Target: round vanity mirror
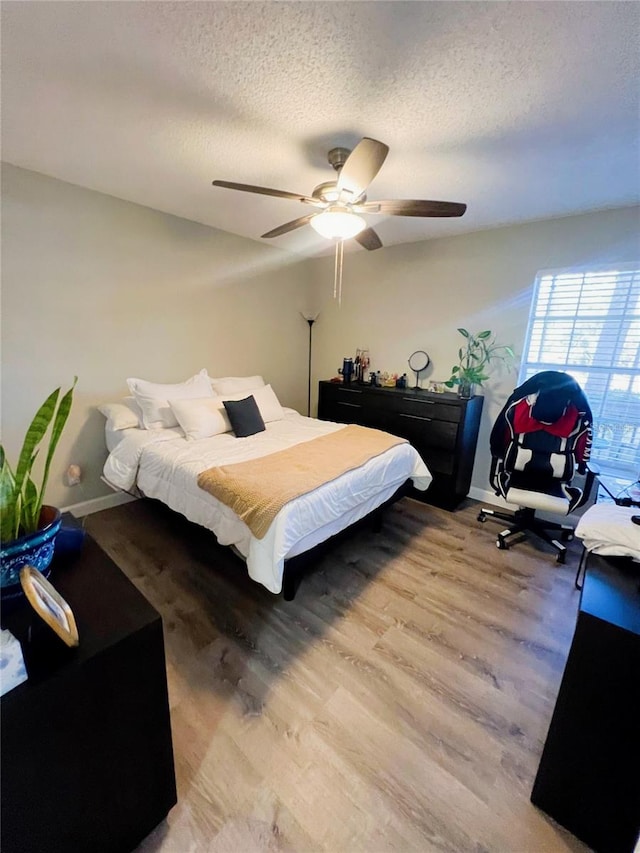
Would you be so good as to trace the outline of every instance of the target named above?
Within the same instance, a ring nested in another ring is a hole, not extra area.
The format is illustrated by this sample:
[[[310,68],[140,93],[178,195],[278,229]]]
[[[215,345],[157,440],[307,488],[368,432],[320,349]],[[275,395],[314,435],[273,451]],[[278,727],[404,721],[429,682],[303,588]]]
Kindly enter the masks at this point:
[[[427,368],[430,363],[429,355],[424,351],[415,351],[409,356],[408,363],[410,368],[416,375],[416,383],[413,389],[419,389],[419,374]]]

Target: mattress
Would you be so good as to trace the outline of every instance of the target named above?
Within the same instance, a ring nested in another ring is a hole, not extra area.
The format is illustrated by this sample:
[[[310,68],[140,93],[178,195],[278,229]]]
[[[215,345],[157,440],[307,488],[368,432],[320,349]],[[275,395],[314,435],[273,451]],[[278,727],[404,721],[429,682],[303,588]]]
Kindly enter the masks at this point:
[[[281,592],[284,560],[306,551],[362,518],[386,501],[410,477],[417,489],[427,489],[432,477],[417,451],[406,442],[397,446],[284,506],[262,539],[256,539],[245,524],[227,507],[196,485],[198,473],[210,467],[253,459],[258,465],[260,457],[341,429],[344,425],[305,417],[287,408],[284,418],[267,424],[264,432],[239,440],[231,433],[188,442],[179,428],[160,430],[122,429],[118,438],[106,437],[110,452],[104,467],[104,478],[113,488],[130,492],[137,489],[144,495],[161,501],[190,520],[212,531],[222,545],[233,546],[246,560],[249,575],[273,593]]]

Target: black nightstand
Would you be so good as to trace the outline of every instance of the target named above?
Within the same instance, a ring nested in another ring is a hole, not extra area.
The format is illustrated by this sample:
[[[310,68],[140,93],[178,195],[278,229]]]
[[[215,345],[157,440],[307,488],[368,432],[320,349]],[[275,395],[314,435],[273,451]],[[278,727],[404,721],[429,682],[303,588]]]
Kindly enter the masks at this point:
[[[531,801],[599,853],[633,853],[640,830],[640,712],[640,575],[629,560],[592,555],[582,591],[575,632],[531,796]]]
[[[162,622],[160,616],[98,545],[87,535],[79,555],[72,559],[66,557],[54,564],[50,580],[72,608],[78,626],[80,646],[68,650],[26,603],[3,614],[3,624],[22,642],[29,679],[1,698],[1,824],[3,853],[63,851],[107,853],[130,851],[163,819],[177,800],[168,701]],[[31,646],[26,642],[30,625],[33,639]]]

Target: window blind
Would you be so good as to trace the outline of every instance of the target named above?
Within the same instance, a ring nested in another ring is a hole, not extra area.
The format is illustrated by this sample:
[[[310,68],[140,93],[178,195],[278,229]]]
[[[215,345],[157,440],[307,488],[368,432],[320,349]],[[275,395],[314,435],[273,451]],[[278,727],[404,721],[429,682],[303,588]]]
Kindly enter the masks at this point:
[[[640,263],[632,266],[582,271],[569,270],[540,273],[536,280],[527,336],[520,374],[520,382],[543,370],[563,370],[571,374],[582,387],[590,403],[594,422],[594,440],[592,456],[602,470],[637,479],[640,475]]]

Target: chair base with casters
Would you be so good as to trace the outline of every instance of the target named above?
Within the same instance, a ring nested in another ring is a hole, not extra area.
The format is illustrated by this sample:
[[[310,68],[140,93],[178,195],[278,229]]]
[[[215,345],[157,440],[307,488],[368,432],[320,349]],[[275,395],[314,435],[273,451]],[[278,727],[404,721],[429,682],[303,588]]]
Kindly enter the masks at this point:
[[[509,527],[497,534],[496,545],[500,549],[506,550],[513,544],[527,538],[529,533],[534,535],[555,549],[557,563],[565,564],[567,549],[563,543],[572,541],[575,533],[573,526],[536,517],[536,511],[540,510],[562,516],[571,514],[575,510],[585,505],[590,495],[595,477],[595,471],[587,468],[583,489],[556,482],[548,486],[545,492],[523,489],[518,475],[512,478],[514,485],[504,492],[504,496],[507,501],[513,503],[521,508],[512,513],[481,507],[477,521],[484,522],[487,518],[509,522]]]
[[[482,507],[478,515],[478,521],[483,523],[488,519],[509,522],[509,527],[497,534],[496,545],[500,550],[506,550],[513,544],[522,541],[532,534],[553,547],[556,551],[556,563],[565,564],[567,548],[561,543],[571,541],[574,537],[574,530],[572,526],[544,520],[535,516],[535,510],[531,508],[522,508],[513,513],[508,513]],[[550,531],[556,531],[559,535],[553,536]]]

